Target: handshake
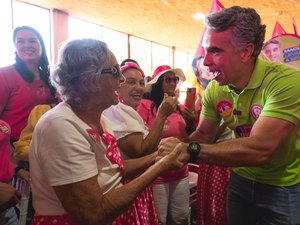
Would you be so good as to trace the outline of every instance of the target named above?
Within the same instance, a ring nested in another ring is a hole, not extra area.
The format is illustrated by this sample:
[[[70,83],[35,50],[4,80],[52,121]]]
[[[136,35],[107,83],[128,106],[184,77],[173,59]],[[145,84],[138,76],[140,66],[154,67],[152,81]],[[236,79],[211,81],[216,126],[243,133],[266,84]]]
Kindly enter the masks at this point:
[[[169,137],[161,140],[159,145],[158,146],[157,156],[156,159],[156,163],[162,163],[166,170],[173,169],[180,169],[190,161],[191,155],[192,154],[190,148],[191,148],[191,144],[189,144],[182,142],[178,139],[173,137]],[[200,148],[199,144],[197,144],[199,147],[197,154],[198,155]],[[194,144],[196,143],[194,142],[190,142]]]

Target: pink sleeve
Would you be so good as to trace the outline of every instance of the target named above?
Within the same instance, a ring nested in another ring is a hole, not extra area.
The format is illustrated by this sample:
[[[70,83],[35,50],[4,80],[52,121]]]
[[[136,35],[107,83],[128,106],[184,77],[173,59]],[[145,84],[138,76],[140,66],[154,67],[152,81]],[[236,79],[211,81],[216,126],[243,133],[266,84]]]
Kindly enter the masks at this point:
[[[149,116],[151,112],[151,101],[143,99],[144,100],[141,100],[140,104],[137,109],[137,111],[141,117],[148,127],[149,127],[149,122],[150,124],[149,117]]]
[[[0,117],[1,119],[1,115],[4,109],[7,104],[9,97],[10,92],[8,87],[8,83],[5,77],[5,72],[2,70],[0,70]]]

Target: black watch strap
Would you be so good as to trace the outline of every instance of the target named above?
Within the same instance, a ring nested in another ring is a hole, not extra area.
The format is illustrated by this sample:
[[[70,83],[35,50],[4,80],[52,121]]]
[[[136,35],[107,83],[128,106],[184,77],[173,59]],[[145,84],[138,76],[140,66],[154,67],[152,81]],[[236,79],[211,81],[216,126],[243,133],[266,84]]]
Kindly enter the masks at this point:
[[[199,144],[196,142],[193,141],[189,143],[187,149],[190,155],[190,159],[189,162],[192,163],[196,163],[198,160],[198,156],[200,152],[201,148],[200,144]]]

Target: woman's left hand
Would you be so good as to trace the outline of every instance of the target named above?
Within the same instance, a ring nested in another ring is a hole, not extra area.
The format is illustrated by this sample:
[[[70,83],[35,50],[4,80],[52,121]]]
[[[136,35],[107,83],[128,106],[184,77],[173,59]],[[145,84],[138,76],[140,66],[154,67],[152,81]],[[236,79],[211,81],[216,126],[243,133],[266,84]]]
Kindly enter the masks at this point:
[[[187,129],[188,128],[195,128],[196,124],[195,125],[196,121],[195,123],[196,119],[196,115],[195,111],[192,111],[187,108],[186,108],[182,111],[182,115],[185,121]]]
[[[29,184],[31,181],[30,175],[29,171],[28,171],[24,169],[20,169],[17,174],[18,177],[22,179],[27,181]]]

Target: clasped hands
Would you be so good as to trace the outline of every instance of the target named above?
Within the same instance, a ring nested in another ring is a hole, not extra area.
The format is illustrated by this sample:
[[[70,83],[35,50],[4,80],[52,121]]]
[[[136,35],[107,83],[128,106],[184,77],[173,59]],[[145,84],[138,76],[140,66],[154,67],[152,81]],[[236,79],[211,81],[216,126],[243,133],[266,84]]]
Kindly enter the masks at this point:
[[[187,150],[187,144],[183,142],[181,142],[178,138],[172,137],[168,137],[170,138],[165,138],[161,140],[158,146],[156,161],[163,160],[170,164],[170,169],[177,169],[181,168],[188,163],[190,156]]]

